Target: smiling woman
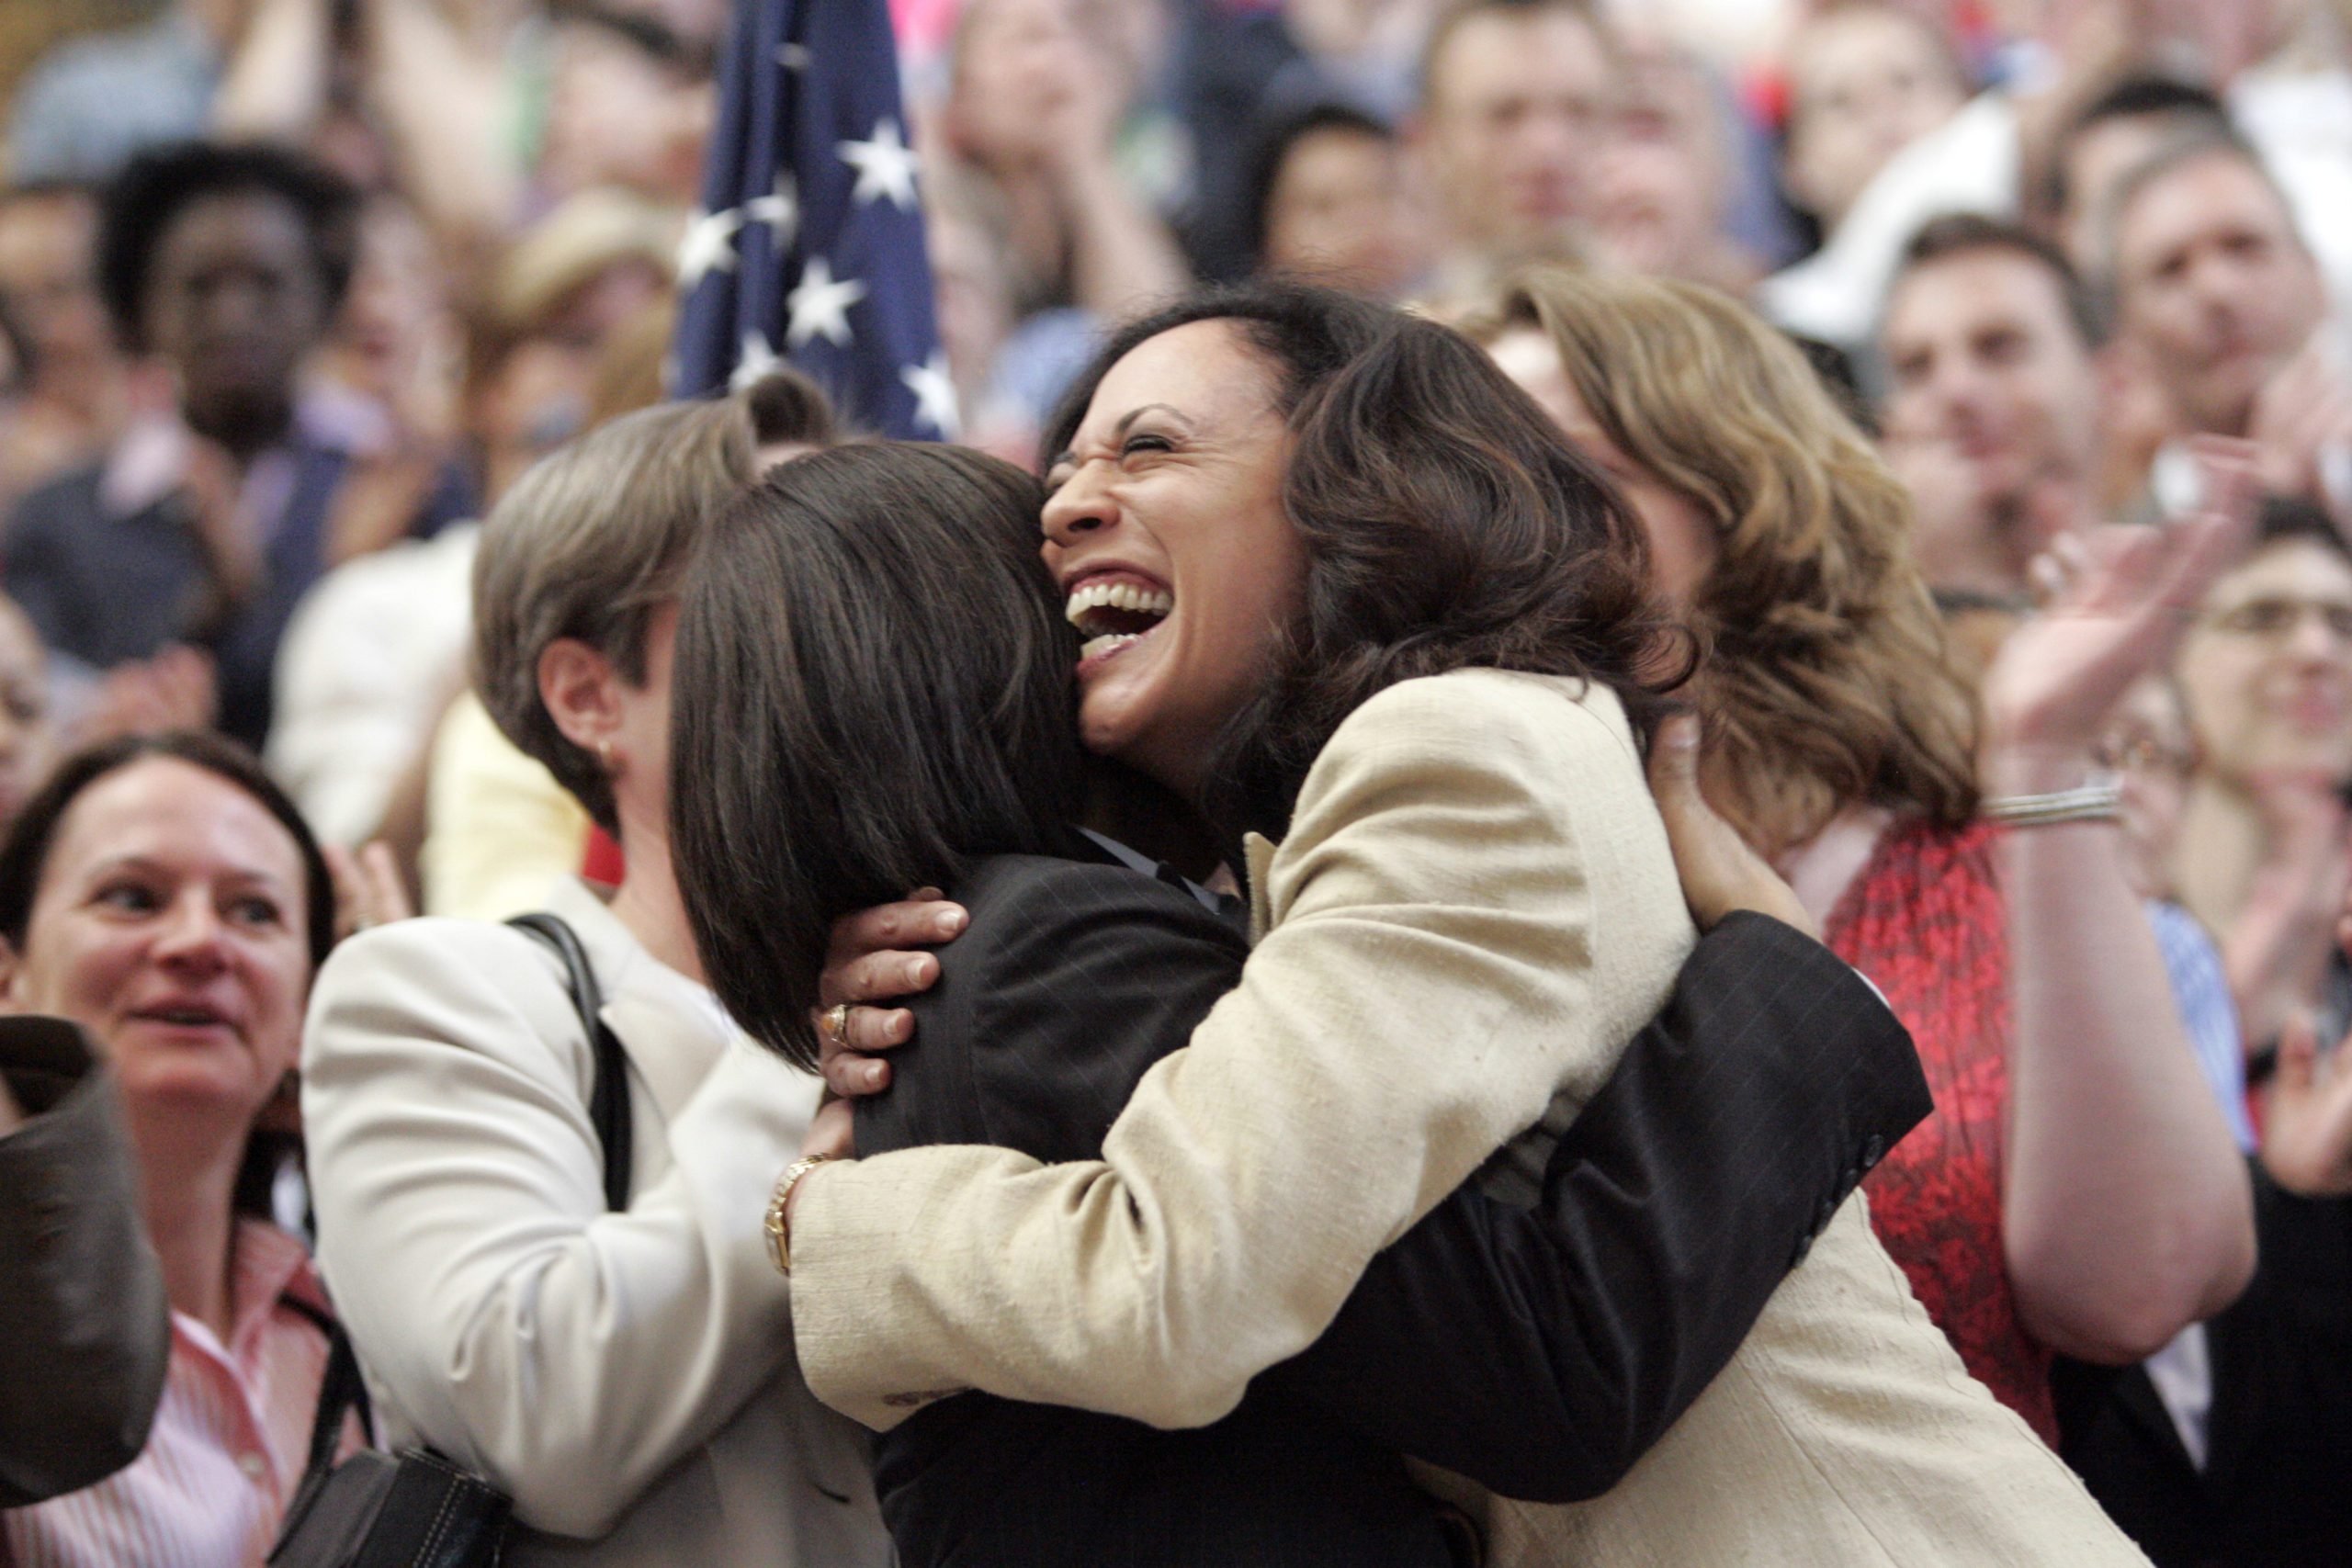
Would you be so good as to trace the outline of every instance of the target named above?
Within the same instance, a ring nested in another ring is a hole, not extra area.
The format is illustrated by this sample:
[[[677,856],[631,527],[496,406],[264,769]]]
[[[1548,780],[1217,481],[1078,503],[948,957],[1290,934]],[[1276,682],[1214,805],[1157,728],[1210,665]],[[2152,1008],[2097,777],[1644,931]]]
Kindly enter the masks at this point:
[[[1240,1507],[1175,1507],[1178,1471],[1145,1463],[1127,1495],[1098,1479],[1118,1464],[1112,1438],[1075,1444],[1046,1488],[1019,1484],[1039,1444],[1020,1403],[1078,1407],[1211,1441],[1253,1417],[1261,1373],[1333,1344],[1360,1280],[1463,1195],[1531,1207],[1693,945],[1663,825],[1642,783],[1642,718],[1678,664],[1643,577],[1639,525],[1532,403],[1458,333],[1307,288],[1265,286],[1193,299],[1127,327],[1102,349],[1057,429],[1045,563],[1086,630],[1112,640],[1078,663],[1083,739],[1187,798],[1247,870],[1253,945],[1181,1007],[1177,988],[1067,892],[1004,916],[1025,874],[976,872],[916,1048],[941,1052],[857,1123],[862,1158],[790,1167],[774,1201],[801,1366],[820,1398],[885,1432],[879,1483],[907,1562],[1359,1562],[1369,1553],[1269,1551]],[[1961,1371],[1843,1188],[1822,1195],[1787,1276],[1717,1376],[1656,1443],[1598,1478],[1531,1464],[1478,1478],[1419,1476],[1486,1528],[1488,1562],[2120,1562],[2137,1560],[2057,1461]],[[847,834],[760,832],[760,820],[825,810],[800,776],[854,757],[854,806],[895,800],[905,751],[933,734],[978,750],[987,727],[824,714],[831,754],[788,743],[742,671],[842,659],[865,635],[895,650],[924,639],[786,609],[812,579],[715,554],[702,561],[681,623],[675,832],[683,892],[717,993],[758,1040],[806,1053],[821,940],[779,953],[797,844],[829,857]],[[1327,1382],[1314,1401],[1397,1405],[1379,1372],[1458,1347],[1441,1331]],[[1100,1070],[1119,1040],[1174,1020],[1190,1038],[1126,1083]],[[1231,1471],[1276,1482],[1340,1450],[1283,1438]],[[1381,1446],[1430,1457],[1466,1427],[1437,1416],[1396,1423]],[[913,508],[885,502],[872,523],[847,502],[814,508],[862,550]],[[1624,1349],[1673,1307],[1667,1287],[1603,1336]],[[1102,615],[1103,592],[1169,609],[1144,629]],[[1697,1175],[1747,1175],[1747,1151],[1698,1155]],[[1026,1139],[1077,1077],[1089,1104]],[[1834,1163],[1856,1179],[1886,1146],[1872,1137]],[[1159,919],[1198,919],[1201,902],[1178,888]],[[1579,1383],[1569,1350],[1532,1378]],[[1500,1359],[1475,1337],[1456,1368]],[[935,853],[942,886],[968,868]],[[1555,1321],[1521,1301],[1512,1322]]]
[[[1069,616],[1089,637],[1079,665],[1083,737],[1091,750],[1121,756],[1182,791],[1192,794],[1221,727],[1266,673],[1270,637],[1294,615],[1304,574],[1303,545],[1283,512],[1282,478],[1290,445],[1271,368],[1249,348],[1236,322],[1213,319],[1182,325],[1141,344],[1108,373],[1094,405],[1050,470],[1044,517],[1047,563],[1069,597]]]
[[[116,740],[73,757],[25,809],[0,852],[0,936],[7,943],[0,992],[10,1010],[57,1014],[85,1028],[119,1079],[142,1181],[143,1208],[173,1313],[166,1391],[146,1449],[130,1467],[95,1487],[5,1516],[0,1556],[27,1564],[158,1563],[169,1568],[228,1568],[261,1561],[300,1473],[326,1351],[324,1295],[300,1244],[260,1216],[278,1146],[254,1127],[294,1066],[310,980],[333,937],[334,901],[326,863],[294,807],[243,749],[211,736],[183,734]]]

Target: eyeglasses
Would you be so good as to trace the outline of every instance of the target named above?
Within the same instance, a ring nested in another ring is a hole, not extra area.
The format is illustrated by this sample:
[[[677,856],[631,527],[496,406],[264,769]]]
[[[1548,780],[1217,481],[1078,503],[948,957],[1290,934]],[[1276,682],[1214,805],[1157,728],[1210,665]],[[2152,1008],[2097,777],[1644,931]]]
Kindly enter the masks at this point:
[[[2279,641],[2292,635],[2307,615],[2316,615],[2335,640],[2352,645],[2352,604],[2278,597],[2257,598],[2209,615],[2205,623],[2214,630],[2235,636]]]

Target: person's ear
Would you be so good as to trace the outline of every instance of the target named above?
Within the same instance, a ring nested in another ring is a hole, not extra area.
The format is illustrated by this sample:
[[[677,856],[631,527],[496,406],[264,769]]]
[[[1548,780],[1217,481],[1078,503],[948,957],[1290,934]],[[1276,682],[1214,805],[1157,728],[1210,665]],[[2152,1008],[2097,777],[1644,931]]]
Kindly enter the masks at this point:
[[[560,733],[573,744],[603,758],[619,734],[622,719],[619,674],[609,658],[582,640],[567,637],[553,640],[541,653],[537,666],[537,682],[541,701]]]
[[[1813,142],[1792,127],[1787,137],[1779,171],[1781,187],[1791,202],[1802,210],[1822,221],[1825,231],[1828,228]]]
[[[939,144],[957,158],[967,162],[977,162],[978,137],[960,92],[952,89],[935,113],[934,121],[941,140]]]

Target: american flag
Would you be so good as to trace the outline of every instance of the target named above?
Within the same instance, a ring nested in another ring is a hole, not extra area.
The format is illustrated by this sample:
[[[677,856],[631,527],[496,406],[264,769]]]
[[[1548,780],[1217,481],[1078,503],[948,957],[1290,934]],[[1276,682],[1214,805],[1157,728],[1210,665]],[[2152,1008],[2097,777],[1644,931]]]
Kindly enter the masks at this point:
[[[824,385],[851,421],[889,436],[952,439],[957,432],[955,396],[936,333],[914,153],[910,150],[887,0],[738,0],[721,71],[721,96],[699,211],[686,231],[678,263],[683,308],[676,346],[675,390],[685,397],[745,386],[786,359]]]

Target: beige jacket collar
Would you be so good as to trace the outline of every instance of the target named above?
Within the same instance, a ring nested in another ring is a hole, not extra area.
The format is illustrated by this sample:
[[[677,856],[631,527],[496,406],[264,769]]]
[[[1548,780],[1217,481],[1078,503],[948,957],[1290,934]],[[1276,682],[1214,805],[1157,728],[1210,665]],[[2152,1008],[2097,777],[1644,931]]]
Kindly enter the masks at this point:
[[[1270,895],[1271,864],[1278,846],[1257,832],[1246,832],[1243,839],[1244,858],[1248,877],[1250,904],[1250,941],[1253,946],[1264,938],[1272,924]]]

